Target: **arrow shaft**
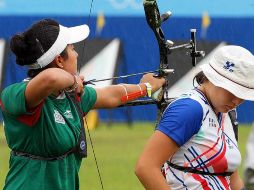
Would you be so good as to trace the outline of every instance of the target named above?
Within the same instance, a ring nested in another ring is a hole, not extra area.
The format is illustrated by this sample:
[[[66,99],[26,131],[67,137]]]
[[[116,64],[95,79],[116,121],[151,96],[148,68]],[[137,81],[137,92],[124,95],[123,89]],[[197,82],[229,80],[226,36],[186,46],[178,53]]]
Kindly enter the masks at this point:
[[[109,78],[101,79],[98,80],[94,79],[87,81],[84,82],[83,85],[92,84],[96,82],[100,82],[109,80],[118,79],[123,79],[129,77],[140,75],[145,74],[159,72],[160,70],[161,69],[156,69],[158,70],[150,71],[143,72],[131,74],[120,76],[113,77]],[[167,73],[172,73],[175,71],[172,69],[168,69],[164,71]],[[162,72],[164,72],[163,70]]]

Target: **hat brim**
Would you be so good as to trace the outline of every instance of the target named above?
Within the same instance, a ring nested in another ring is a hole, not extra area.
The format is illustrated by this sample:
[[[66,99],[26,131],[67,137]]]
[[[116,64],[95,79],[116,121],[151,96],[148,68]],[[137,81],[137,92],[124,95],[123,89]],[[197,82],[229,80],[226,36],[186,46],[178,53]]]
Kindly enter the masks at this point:
[[[88,26],[86,25],[81,25],[79,26],[71,27],[67,28],[68,34],[69,35],[68,44],[71,44],[79,42],[87,38],[89,34],[90,31]]]
[[[214,85],[222,88],[225,89],[230,92],[237,97],[242,99],[245,100],[249,100],[254,101],[254,89],[252,88],[248,88],[234,82],[227,78],[223,76],[217,72],[211,67],[209,63],[208,64],[204,64],[200,66],[205,75],[211,83],[215,84]]]

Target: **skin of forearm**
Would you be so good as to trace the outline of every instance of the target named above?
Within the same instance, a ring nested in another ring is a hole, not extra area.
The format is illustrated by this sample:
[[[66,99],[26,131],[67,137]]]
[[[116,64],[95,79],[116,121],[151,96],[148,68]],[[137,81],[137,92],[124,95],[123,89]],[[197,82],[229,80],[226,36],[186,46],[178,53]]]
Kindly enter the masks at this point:
[[[59,93],[59,91],[73,85],[74,81],[74,77],[69,73],[63,70],[55,68],[50,68],[40,73],[35,77],[31,80],[29,82],[27,85],[25,93],[26,98],[26,102],[27,108],[32,108],[38,105],[45,98],[49,95],[53,93]]]
[[[128,95],[129,94],[140,91],[141,89],[141,91],[146,90],[146,86],[143,83],[138,85],[128,84],[121,84],[113,86],[109,86],[109,94],[111,90],[111,96],[113,93],[113,97],[115,94],[115,97],[114,98],[118,99],[118,104],[122,104],[120,100],[121,98],[122,97],[126,95],[126,91]],[[123,85],[125,86],[126,90],[125,92]],[[147,94],[142,95],[144,96]]]
[[[45,73],[41,73],[45,75],[44,78],[43,76],[45,82],[48,84],[48,89],[51,89],[52,93],[54,91],[58,91],[66,88],[69,87],[74,84],[74,79],[73,75],[61,69],[53,68],[49,69],[47,69]]]
[[[142,183],[146,190],[171,190],[171,189],[167,183],[165,179],[161,173],[162,172],[158,169],[153,169],[149,167],[150,168],[147,168],[142,171],[136,171],[136,174],[140,181]]]
[[[236,172],[234,172],[230,178],[230,186],[232,190],[240,190],[244,188],[244,184],[242,180],[238,174],[237,170]]]
[[[126,84],[120,84],[118,85],[111,85],[106,87],[100,88],[96,88],[97,94],[97,101],[94,107],[95,108],[111,108],[116,107],[120,105],[124,104],[121,100],[122,97],[126,95],[126,93],[127,90],[127,94],[140,91],[140,89],[138,85]],[[145,90],[146,88],[144,84],[140,84],[141,90]],[[126,91],[125,92],[125,87],[126,89]]]

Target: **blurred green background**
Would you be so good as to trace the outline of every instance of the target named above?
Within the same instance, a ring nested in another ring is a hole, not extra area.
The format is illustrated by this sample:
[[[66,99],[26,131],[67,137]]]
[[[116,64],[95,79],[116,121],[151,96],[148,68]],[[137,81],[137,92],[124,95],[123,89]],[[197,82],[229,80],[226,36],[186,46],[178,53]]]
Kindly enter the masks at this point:
[[[153,132],[154,128],[154,123],[136,123],[131,126],[124,124],[115,124],[108,126],[105,124],[100,124],[99,127],[94,130],[90,130],[90,132],[100,170],[102,176],[102,180],[104,185],[104,189],[139,190],[143,189],[142,185],[139,182],[134,173],[135,164],[146,142]],[[101,189],[98,175],[90,143],[89,141],[88,159],[84,159],[80,171],[80,190],[96,190]],[[10,150],[7,146],[3,130],[3,127],[0,126],[0,152],[1,150],[0,159],[0,189],[3,188],[5,177],[8,170],[9,154]],[[242,159],[244,162],[245,150],[245,146],[250,129],[250,125],[241,125],[239,128],[239,147],[242,154]],[[242,162],[239,172],[241,176],[243,172],[242,167],[244,163]]]

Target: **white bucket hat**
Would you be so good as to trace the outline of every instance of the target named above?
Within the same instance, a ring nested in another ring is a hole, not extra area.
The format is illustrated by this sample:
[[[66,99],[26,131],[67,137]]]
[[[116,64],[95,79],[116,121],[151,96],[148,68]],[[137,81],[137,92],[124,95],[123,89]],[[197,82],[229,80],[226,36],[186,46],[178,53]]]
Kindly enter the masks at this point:
[[[254,57],[251,52],[242,47],[238,46],[228,45],[229,46],[224,46],[218,49],[213,55],[207,64],[202,65],[201,68],[207,78],[211,82],[216,86],[226,89],[237,97],[246,100],[254,100]]]
[[[33,69],[37,69],[42,68],[46,66],[52,62],[56,56],[60,54],[66,47],[69,44],[71,44],[79,42],[87,38],[89,34],[89,28],[87,25],[83,25],[72,27],[69,28],[61,25],[59,25],[59,33],[57,38],[53,45],[51,46],[49,50],[45,52],[42,56],[37,59],[36,63],[29,65],[29,68]]]

